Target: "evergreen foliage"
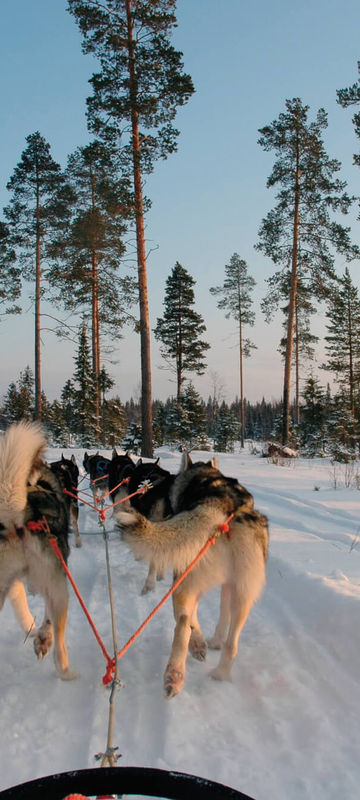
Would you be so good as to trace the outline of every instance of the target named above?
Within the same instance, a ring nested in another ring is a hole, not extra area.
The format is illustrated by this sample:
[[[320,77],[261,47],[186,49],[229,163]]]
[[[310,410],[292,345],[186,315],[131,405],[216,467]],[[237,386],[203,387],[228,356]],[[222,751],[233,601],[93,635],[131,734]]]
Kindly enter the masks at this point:
[[[214,445],[214,450],[218,452],[233,452],[234,448],[234,443],[239,437],[239,424],[233,412],[223,402],[220,407],[215,430]]]
[[[98,437],[96,411],[96,397],[97,381],[92,369],[86,326],[82,324],[79,334],[79,345],[78,352],[75,358],[74,385],[75,384],[73,411],[74,432],[77,436],[80,446],[87,447],[91,447],[99,444]]]
[[[240,388],[241,414],[241,446],[244,447],[245,433],[245,403],[243,369],[243,358],[251,355],[251,350],[256,347],[249,338],[244,336],[244,325],[254,326],[255,314],[251,307],[253,303],[251,294],[257,282],[249,275],[247,264],[236,252],[231,258],[229,264],[225,266],[225,279],[223,285],[210,288],[211,293],[221,297],[217,304],[218,308],[225,311],[225,318],[233,317],[238,324],[239,358]]]
[[[338,90],[337,93],[337,102],[344,108],[354,105],[360,105],[360,79],[351,86],[347,88]],[[360,139],[360,110],[354,114],[354,115],[352,120],[356,136]],[[355,165],[360,166],[360,153],[356,153],[353,158]],[[357,64],[359,74],[360,76],[360,60]]]
[[[286,111],[280,114],[278,119],[260,130],[259,144],[267,151],[275,151],[276,158],[272,172],[267,181],[268,188],[279,186],[276,205],[263,220],[260,227],[257,248],[271,258],[275,264],[280,264],[281,268],[273,278],[273,286],[283,285],[284,273],[290,270],[290,276],[284,380],[282,441],[285,445],[289,437],[290,423],[290,387],[298,277],[306,279],[311,295],[320,298],[326,296],[331,282],[337,280],[334,265],[334,250],[349,260],[359,255],[359,249],[351,244],[349,230],[331,219],[330,212],[348,213],[352,201],[345,191],[346,184],[336,177],[341,165],[337,160],[329,158],[324,147],[322,135],[327,126],[327,115],[323,108],[319,110],[313,123],[308,122],[309,106],[304,106],[299,98],[286,101]],[[280,290],[277,296],[282,297]]]
[[[82,32],[84,53],[93,53],[100,62],[100,71],[91,78],[93,94],[88,100],[88,125],[94,135],[119,147],[124,171],[131,170],[133,181],[140,313],[142,437],[143,455],[152,457],[152,396],[150,354],[150,333],[144,220],[143,175],[152,171],[155,159],[164,158],[175,150],[178,133],[173,124],[177,108],[187,102],[194,90],[190,76],[183,72],[182,54],[170,44],[170,36],[176,23],[175,0],[111,0],[105,5],[99,0],[93,0],[91,4],[82,0],[69,0],[68,9],[75,18]]]
[[[305,454],[309,457],[324,455],[327,436],[326,414],[325,393],[317,378],[310,376],[306,382],[302,395],[304,401],[301,407],[300,440],[300,446]]]
[[[59,165],[53,159],[50,153],[50,146],[38,131],[26,137],[27,146],[7,185],[11,195],[10,204],[3,210],[7,222],[10,242],[18,258],[23,278],[34,283],[35,356],[34,376],[35,380],[35,417],[40,420],[42,413],[41,402],[41,333],[40,320],[44,270],[43,263],[50,234],[61,217],[66,217],[68,212],[68,202],[71,198]]]
[[[343,277],[339,281],[339,285],[330,295],[326,315],[328,319],[327,327],[328,333],[325,337],[326,344],[325,348],[329,358],[322,368],[333,372],[342,394],[346,405],[354,416],[355,411],[355,401],[360,389],[360,300],[358,290],[353,283],[347,268]]]
[[[21,308],[13,302],[20,297],[21,291],[21,272],[19,266],[16,265],[16,253],[11,243],[9,229],[7,225],[2,221],[0,221],[0,317],[6,314],[15,313],[20,313]]]
[[[6,394],[3,406],[3,416],[7,425],[22,420],[30,421],[34,419],[34,375],[29,365],[20,374],[18,381],[11,383]]]
[[[193,287],[195,282],[186,269],[176,262],[166,282],[163,317],[158,319],[154,330],[155,338],[161,342],[160,351],[170,370],[176,374],[177,399],[180,400],[186,372],[194,372],[199,375],[203,374],[206,366],[204,359],[204,352],[209,348],[209,344],[199,338],[205,332],[206,327],[201,316],[194,309],[195,299]]]

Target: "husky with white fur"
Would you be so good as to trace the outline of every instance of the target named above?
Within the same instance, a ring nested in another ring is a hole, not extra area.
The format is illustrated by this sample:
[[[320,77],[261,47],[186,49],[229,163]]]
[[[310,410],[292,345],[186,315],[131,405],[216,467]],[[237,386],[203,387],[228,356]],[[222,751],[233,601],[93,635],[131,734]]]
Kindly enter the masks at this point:
[[[68,603],[68,595],[66,577],[59,561],[51,547],[46,532],[35,524],[46,518],[52,536],[55,536],[64,559],[67,560],[69,552],[68,539],[68,513],[62,489],[56,477],[43,461],[44,454],[47,443],[40,426],[35,423],[20,422],[10,426],[0,440],[0,610],[8,595],[13,606],[16,616],[22,627],[34,637],[34,648],[38,658],[43,658],[50,651],[54,639],[54,659],[58,675],[65,681],[76,677],[76,673],[69,668],[65,637]],[[43,622],[38,629],[34,628],[34,620],[29,610],[23,581],[27,584],[31,591],[42,595],[45,601],[45,614]]]
[[[207,646],[197,618],[198,603],[202,594],[218,585],[222,586],[219,622],[208,646],[222,650],[219,663],[212,673],[212,677],[221,680],[231,680],[231,667],[237,652],[239,636],[254,603],[259,597],[264,586],[268,544],[267,518],[254,509],[252,495],[234,479],[225,477],[211,462],[193,464],[184,454],[181,470],[172,484],[169,495],[173,516],[155,523],[134,510],[115,511],[114,515],[122,529],[124,539],[137,557],[154,562],[158,570],[172,567],[177,575],[181,574],[194,559],[211,535],[218,538],[174,592],[173,602],[176,625],[170,658],[165,671],[164,682],[165,695],[170,698],[182,691],[185,679],[187,650],[198,660],[205,660]],[[231,516],[229,532],[220,534],[220,528]]]

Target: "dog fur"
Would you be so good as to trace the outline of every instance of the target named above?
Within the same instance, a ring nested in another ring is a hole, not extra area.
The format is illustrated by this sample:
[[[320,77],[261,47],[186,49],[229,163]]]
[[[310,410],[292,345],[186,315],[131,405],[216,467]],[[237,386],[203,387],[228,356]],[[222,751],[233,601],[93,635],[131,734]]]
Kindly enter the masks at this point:
[[[55,536],[64,559],[68,558],[68,514],[61,486],[56,477],[43,460],[46,440],[40,426],[35,423],[20,422],[10,426],[0,440],[0,610],[8,595],[13,606],[16,617],[26,632],[35,624],[29,610],[23,580],[32,592],[41,594],[45,602],[45,616],[40,628],[33,630],[34,648],[39,659],[43,658],[50,650],[54,640],[54,660],[58,675],[65,680],[75,678],[77,674],[69,668],[65,637],[68,603],[68,593],[65,573],[43,530],[29,530],[28,524],[46,518],[51,534]]]
[[[187,648],[199,660],[205,660],[207,646],[197,618],[197,607],[201,595],[216,586],[222,585],[219,621],[208,646],[221,650],[220,662],[211,674],[218,680],[231,680],[232,664],[237,652],[239,636],[254,603],[259,597],[264,586],[268,544],[267,518],[254,509],[252,495],[234,479],[225,477],[212,463],[192,463],[184,453],[181,470],[170,486],[169,497],[173,516],[155,523],[134,509],[128,509],[114,512],[124,537],[136,556],[153,562],[157,570],[173,567],[176,575],[180,575],[197,555],[210,536],[217,536],[216,541],[173,593],[175,629],[171,652],[164,676],[164,689],[166,697],[173,697],[181,691],[185,682]],[[228,536],[220,533],[219,526],[233,513]]]
[[[76,547],[82,547],[82,542],[78,527],[79,508],[77,495],[79,471],[74,455],[71,456],[71,459],[65,459],[62,453],[60,461],[50,463],[49,466],[52,471],[57,477],[62,487],[63,491],[70,492],[71,494],[64,493],[64,497],[68,510],[69,520],[75,535],[75,543]]]

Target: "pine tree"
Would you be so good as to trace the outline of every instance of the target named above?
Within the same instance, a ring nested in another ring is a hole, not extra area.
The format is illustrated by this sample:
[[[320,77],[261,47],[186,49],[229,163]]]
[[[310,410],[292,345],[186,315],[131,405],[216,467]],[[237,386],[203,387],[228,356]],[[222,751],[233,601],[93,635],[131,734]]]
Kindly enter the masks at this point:
[[[345,89],[337,90],[337,102],[344,108],[354,105],[360,105],[360,79],[351,86]],[[353,122],[356,136],[360,139],[360,111],[354,114],[352,121]],[[355,165],[360,166],[360,153],[353,155],[354,163]],[[360,76],[360,60],[357,64],[359,74]]]
[[[134,190],[140,313],[143,455],[152,457],[152,445],[150,337],[144,219],[143,174],[152,171],[155,159],[164,158],[176,149],[177,131],[173,125],[177,107],[186,103],[194,90],[190,77],[184,73],[180,53],[171,46],[169,37],[176,23],[175,0],[111,0],[105,5],[99,0],[93,0],[91,4],[82,0],[69,0],[69,12],[74,15],[84,37],[84,51],[96,55],[100,61],[101,71],[92,77],[93,96],[88,99],[88,112],[89,126],[96,136],[122,144],[125,164],[129,164],[131,158]],[[130,126],[129,137],[124,145],[128,125]]]
[[[19,255],[23,277],[35,284],[34,300],[35,312],[34,316],[35,324],[35,418],[41,420],[41,300],[43,293],[42,281],[43,277],[43,264],[48,237],[60,215],[68,213],[66,199],[67,191],[60,167],[53,159],[50,153],[50,146],[38,131],[26,137],[27,146],[7,185],[12,195],[9,205],[3,210],[8,224],[9,233],[15,252]]]
[[[296,423],[300,423],[300,372],[302,363],[314,360],[314,346],[318,341],[318,337],[311,333],[310,324],[310,318],[316,312],[316,308],[312,301],[312,290],[302,275],[300,259],[299,257],[297,273],[297,287],[295,309],[292,365],[295,371],[295,393]],[[283,323],[284,335],[281,339],[278,349],[285,362],[287,345],[287,335],[289,308],[289,295],[291,284],[291,270],[277,272],[267,280],[269,287],[267,294],[261,303],[261,308],[265,316],[266,322],[270,322],[280,307],[285,318]],[[280,304],[285,301],[285,305]]]
[[[225,318],[233,317],[238,324],[239,358],[240,390],[241,414],[241,447],[244,448],[245,432],[245,406],[243,364],[244,357],[250,356],[252,349],[256,348],[249,338],[244,336],[244,325],[254,326],[255,315],[252,309],[252,301],[251,294],[257,282],[249,275],[247,263],[235,252],[231,258],[229,264],[225,266],[225,280],[223,285],[210,288],[210,292],[215,295],[221,295],[222,299],[218,301],[218,308],[225,311]]]
[[[73,196],[71,220],[59,227],[52,241],[51,253],[55,263],[49,274],[50,283],[56,291],[56,296],[67,309],[91,320],[92,366],[95,376],[99,378],[101,370],[101,338],[109,334],[112,339],[121,337],[121,330],[124,323],[129,317],[127,310],[135,300],[135,281],[127,275],[119,275],[119,268],[125,253],[124,235],[126,230],[126,219],[129,215],[130,201],[129,181],[121,176],[119,160],[114,148],[95,141],[85,147],[78,148],[69,158],[65,176]],[[100,432],[100,383],[96,399],[97,405],[98,428]]]
[[[290,423],[290,392],[295,316],[298,282],[298,269],[301,264],[301,275],[306,277],[314,295],[321,298],[332,280],[336,279],[333,250],[339,252],[348,260],[359,255],[358,248],[351,245],[348,229],[331,220],[329,211],[348,212],[352,201],[344,191],[346,184],[334,176],[340,169],[340,163],[327,157],[322,139],[322,132],[327,126],[327,114],[322,108],[318,111],[315,122],[308,123],[308,106],[303,106],[299,98],[286,101],[286,111],[270,125],[261,129],[259,143],[266,151],[274,150],[277,157],[273,170],[267,181],[267,187],[280,186],[276,206],[261,223],[257,248],[262,251],[285,270],[291,265],[284,377],[282,441],[285,445],[289,439]]]
[[[360,300],[358,290],[353,283],[347,268],[343,277],[339,282],[339,287],[331,293],[326,314],[328,320],[327,327],[328,333],[325,337],[326,344],[325,348],[328,355],[328,361],[321,368],[334,372],[336,381],[347,399],[347,404],[352,414],[355,414],[355,397],[360,388]]]
[[[203,374],[206,366],[204,359],[204,352],[210,348],[209,344],[199,338],[206,328],[202,318],[193,308],[195,301],[193,288],[195,281],[186,270],[177,261],[166,282],[165,296],[163,304],[164,308],[163,318],[158,318],[154,333],[156,339],[161,342],[160,351],[170,370],[176,374],[177,396],[179,401],[185,379],[185,373],[194,372],[199,375]]]
[[[21,309],[18,305],[13,303],[21,295],[21,287],[20,268],[16,264],[16,253],[11,243],[8,225],[0,220],[0,316],[12,313],[20,313]]]

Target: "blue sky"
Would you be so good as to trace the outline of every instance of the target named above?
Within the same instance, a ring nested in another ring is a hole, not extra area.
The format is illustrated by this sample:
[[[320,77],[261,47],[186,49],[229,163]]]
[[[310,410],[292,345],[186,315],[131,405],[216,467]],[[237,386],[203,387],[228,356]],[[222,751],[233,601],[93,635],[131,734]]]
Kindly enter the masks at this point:
[[[274,157],[257,145],[258,129],[274,120],[284,108],[286,99],[299,96],[310,108],[310,119],[321,106],[328,112],[329,126],[324,139],[330,156],[340,159],[350,192],[359,195],[360,170],[352,165],[352,155],[360,149],[351,124],[352,110],[344,110],[336,104],[336,90],[356,82],[359,56],[360,4],[355,0],[302,0],[283,0],[244,2],[240,0],[177,0],[178,26],[174,35],[175,46],[183,52],[185,69],[192,77],[197,92],[177,116],[176,124],[180,131],[177,153],[157,165],[144,190],[153,202],[147,221],[149,296],[152,329],[161,313],[166,278],[177,260],[195,279],[196,310],[203,315],[211,348],[207,356],[208,372],[193,382],[205,399],[219,385],[228,401],[238,393],[238,365],[235,325],[223,317],[208,289],[223,282],[225,265],[235,251],[245,260],[257,283],[255,294],[256,325],[249,333],[258,348],[245,365],[245,390],[249,400],[280,398],[282,389],[282,365],[277,349],[281,331],[281,316],[269,326],[264,321],[258,305],[266,290],[265,280],[273,271],[271,262],[253,249],[261,220],[274,203],[273,193],[265,187]],[[0,129],[0,208],[9,201],[6,184],[26,145],[25,137],[38,129],[50,144],[53,157],[64,167],[68,154],[89,141],[85,119],[85,100],[90,91],[87,81],[97,66],[91,57],[82,55],[80,34],[63,0],[2,0],[0,35],[2,118]],[[0,345],[2,349],[1,394],[27,364],[33,365],[33,315],[26,301],[22,318],[8,318],[0,327]],[[57,341],[52,333],[43,331],[43,387],[50,400],[59,395],[66,379],[72,375],[74,350],[70,343]],[[139,393],[139,339],[129,330],[124,330],[124,339],[116,345],[115,364],[107,365],[116,381],[115,389],[123,400]],[[163,399],[176,391],[170,374],[162,369],[157,343],[152,342],[153,396]],[[356,211],[343,222],[351,224],[354,240],[360,242],[360,227]],[[321,312],[315,320],[314,333],[324,333]],[[355,262],[349,270],[358,285],[359,265]],[[337,263],[340,274],[346,264],[340,259]],[[329,375],[321,373],[324,384]]]

